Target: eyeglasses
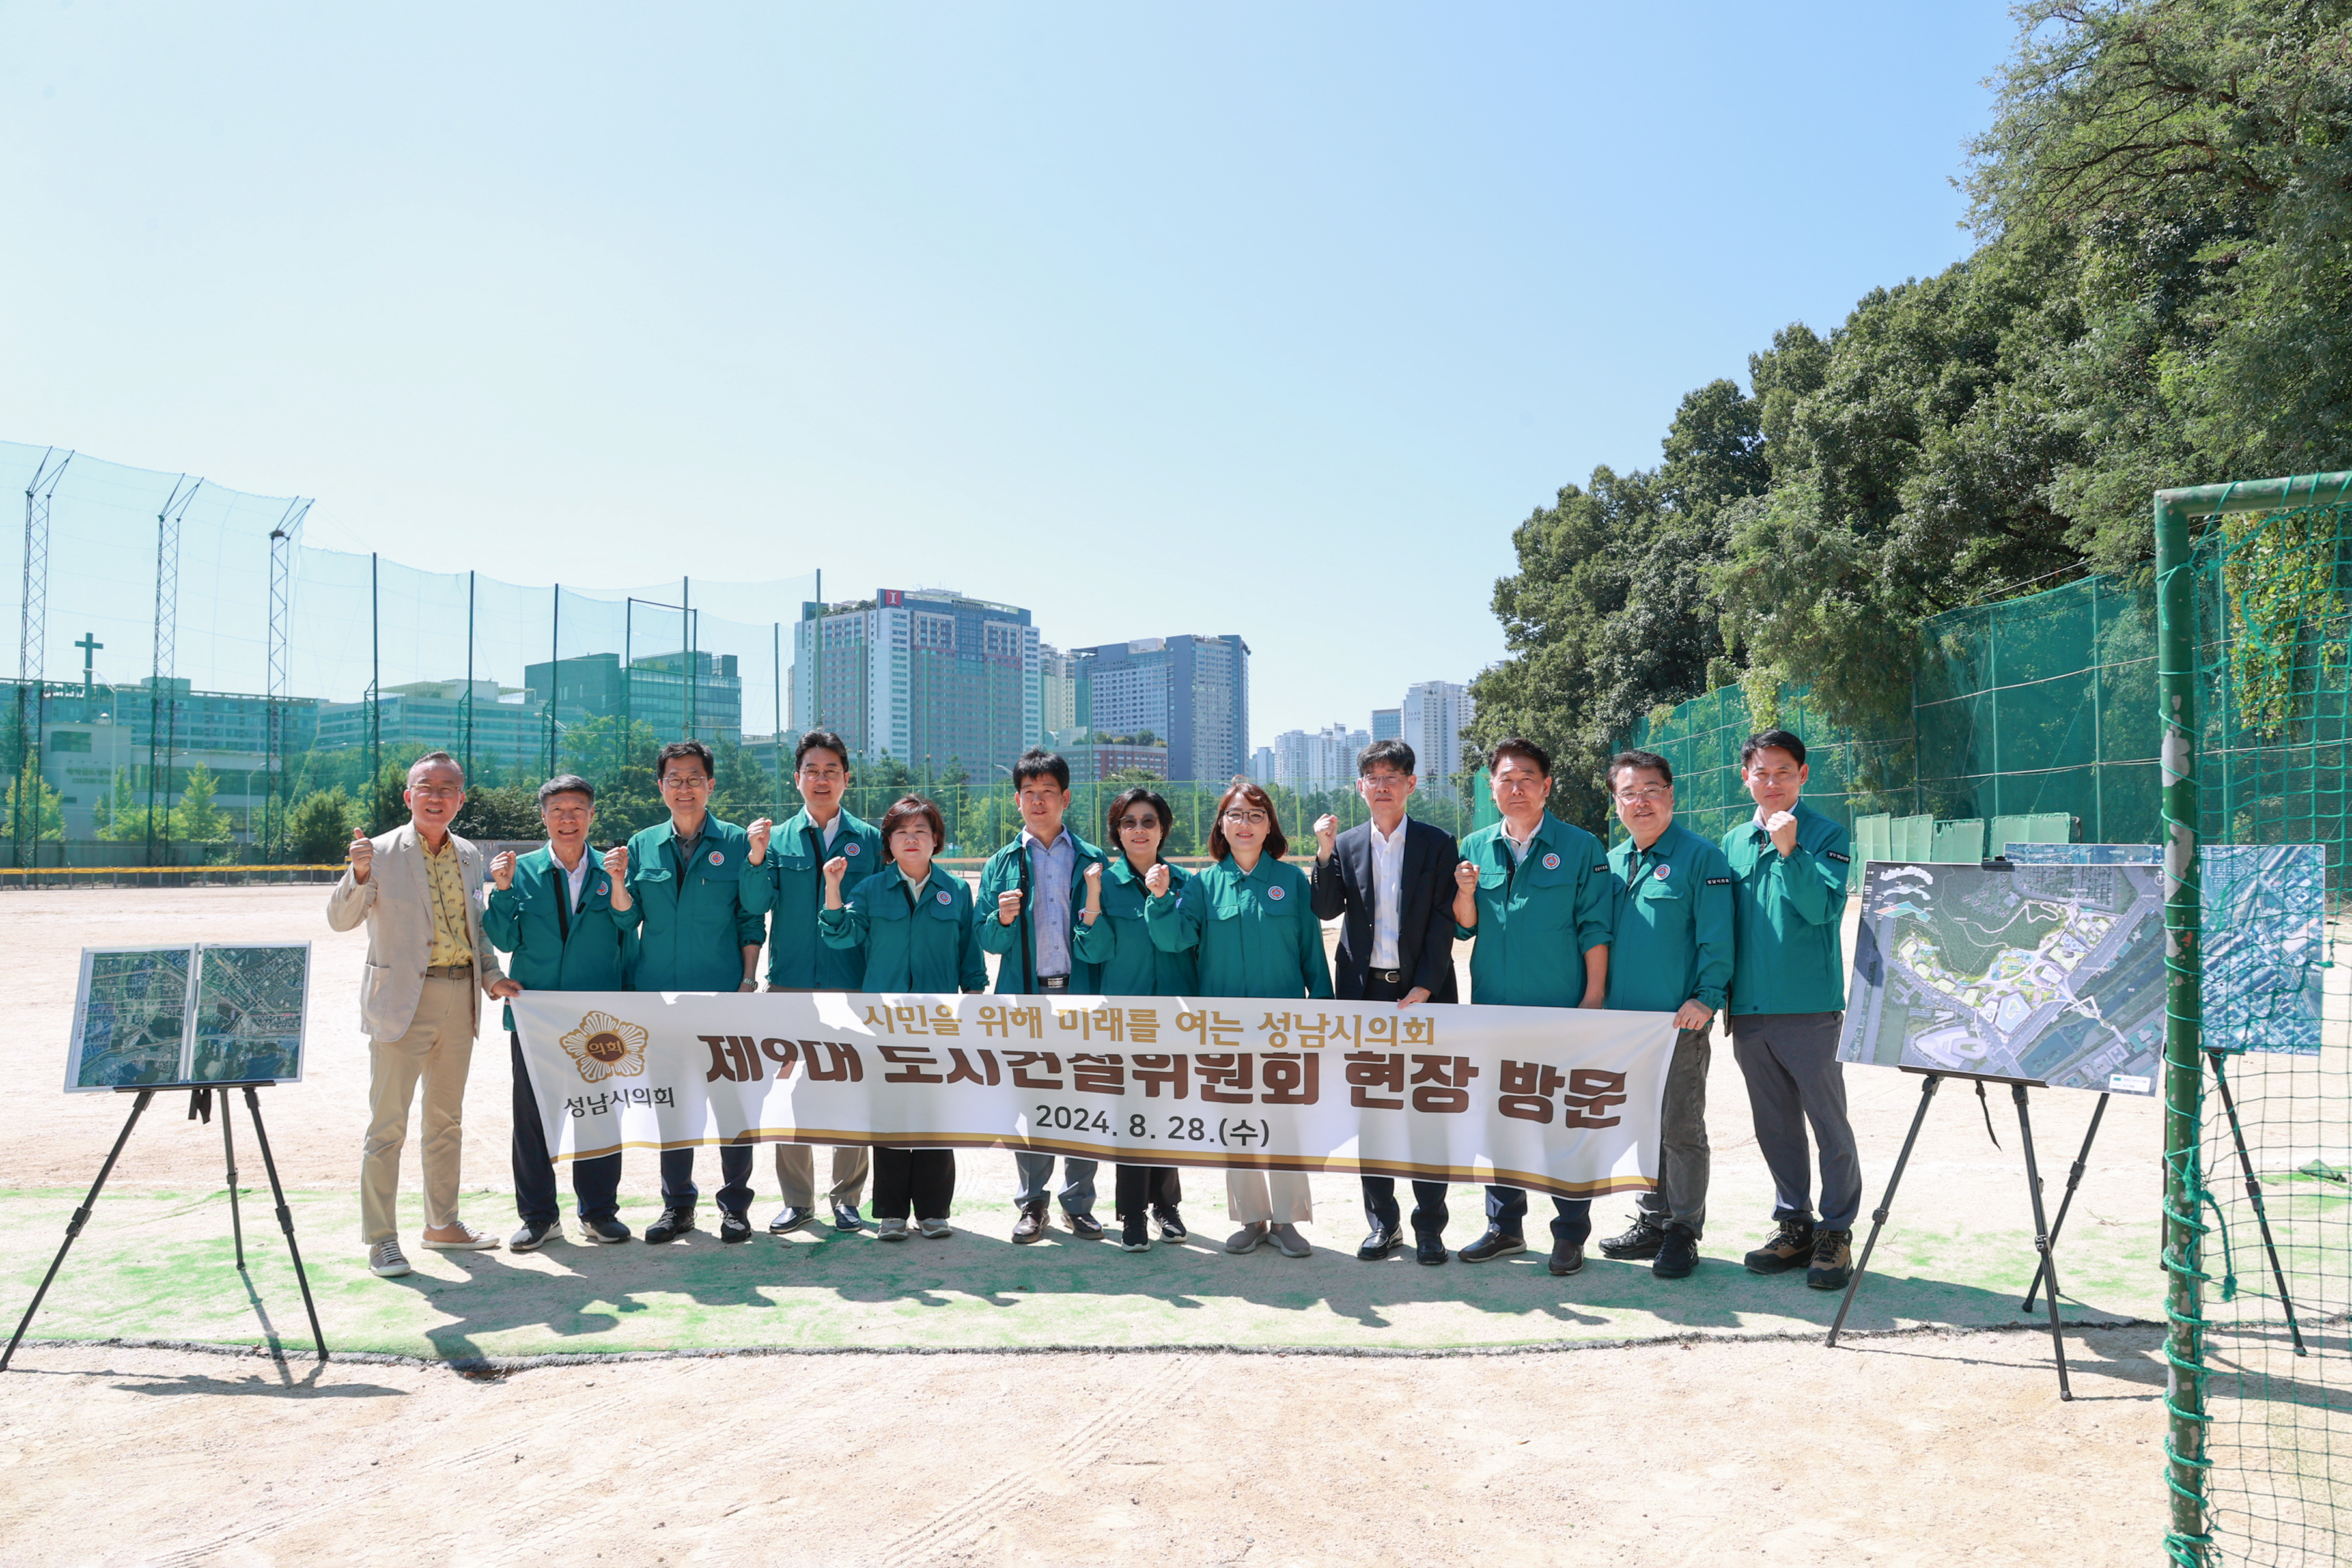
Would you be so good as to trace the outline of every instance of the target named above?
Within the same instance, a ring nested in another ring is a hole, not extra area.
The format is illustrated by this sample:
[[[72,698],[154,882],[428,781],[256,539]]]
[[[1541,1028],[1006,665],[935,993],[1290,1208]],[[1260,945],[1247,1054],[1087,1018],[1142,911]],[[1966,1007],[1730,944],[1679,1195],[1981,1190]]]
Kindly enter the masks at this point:
[[[1636,790],[1621,791],[1613,797],[1619,804],[1628,805],[1662,801],[1671,797],[1672,786],[1650,786]]]
[[[821,767],[805,766],[799,770],[798,777],[814,783],[835,783],[845,781],[847,773],[838,767]]]
[[[1222,813],[1222,821],[1235,826],[1264,826],[1268,825],[1271,819],[1264,811],[1234,809]]]
[[[1360,776],[1359,782],[1360,787],[1370,790],[1386,791],[1391,789],[1406,787],[1413,782],[1412,776],[1391,773],[1371,773]]]
[[[690,774],[663,774],[658,781],[661,787],[668,789],[709,789],[713,782],[705,774],[694,773]]]
[[[1162,826],[1156,816],[1121,817],[1114,826],[1119,832],[1148,830],[1160,831]]]
[[[461,798],[465,793],[465,786],[436,784],[416,784],[406,786],[409,794],[432,798]]]

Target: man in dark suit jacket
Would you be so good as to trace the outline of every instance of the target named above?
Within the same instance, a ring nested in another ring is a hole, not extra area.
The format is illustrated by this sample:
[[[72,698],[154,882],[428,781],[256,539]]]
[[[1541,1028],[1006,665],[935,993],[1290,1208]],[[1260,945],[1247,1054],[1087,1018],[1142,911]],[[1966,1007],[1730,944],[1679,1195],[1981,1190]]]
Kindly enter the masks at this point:
[[[1360,754],[1358,789],[1371,813],[1370,822],[1339,834],[1336,818],[1327,815],[1316,822],[1317,860],[1311,875],[1314,912],[1321,919],[1343,919],[1334,983],[1338,1000],[1395,1001],[1401,1005],[1458,1000],[1453,957],[1454,869],[1460,857],[1453,836],[1405,816],[1405,804],[1416,786],[1414,752],[1400,739],[1375,741]],[[1402,1247],[1401,1216],[1392,1177],[1363,1175],[1364,1205],[1372,1227],[1357,1256],[1367,1262],[1386,1258]],[[1445,1262],[1446,1184],[1415,1180],[1413,1221],[1418,1261],[1432,1265]]]

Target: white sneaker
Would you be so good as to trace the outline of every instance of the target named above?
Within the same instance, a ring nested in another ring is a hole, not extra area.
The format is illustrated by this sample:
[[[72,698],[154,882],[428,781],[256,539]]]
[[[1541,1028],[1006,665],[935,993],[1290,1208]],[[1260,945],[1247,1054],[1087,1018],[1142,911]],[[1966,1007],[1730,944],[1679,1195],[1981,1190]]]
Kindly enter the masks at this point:
[[[895,1242],[907,1240],[910,1234],[908,1223],[905,1218],[893,1219],[878,1219],[875,1222],[877,1239],[884,1241]]]
[[[945,1218],[922,1219],[918,1222],[922,1237],[931,1239],[942,1239],[950,1237],[953,1234],[952,1227]]]
[[[374,1275],[389,1278],[405,1276],[412,1272],[411,1267],[396,1240],[388,1239],[372,1246],[369,1253],[370,1268]]]
[[[458,1227],[463,1234],[462,1238],[454,1240],[435,1240],[428,1236],[422,1239],[422,1245],[428,1249],[449,1251],[484,1250],[499,1248],[500,1243],[495,1237],[459,1222]]]

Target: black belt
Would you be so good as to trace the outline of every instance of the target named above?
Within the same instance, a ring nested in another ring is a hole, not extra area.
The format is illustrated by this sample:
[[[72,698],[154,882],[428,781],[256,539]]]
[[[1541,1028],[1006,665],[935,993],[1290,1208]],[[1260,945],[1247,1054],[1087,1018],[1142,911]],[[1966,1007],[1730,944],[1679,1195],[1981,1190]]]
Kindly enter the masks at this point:
[[[1042,992],[1053,992],[1066,993],[1070,988],[1070,976],[1066,974],[1050,976],[1036,976],[1037,988]]]
[[[1389,969],[1385,970],[1374,968],[1368,970],[1368,977],[1392,984],[1401,984],[1402,977],[1402,969]]]

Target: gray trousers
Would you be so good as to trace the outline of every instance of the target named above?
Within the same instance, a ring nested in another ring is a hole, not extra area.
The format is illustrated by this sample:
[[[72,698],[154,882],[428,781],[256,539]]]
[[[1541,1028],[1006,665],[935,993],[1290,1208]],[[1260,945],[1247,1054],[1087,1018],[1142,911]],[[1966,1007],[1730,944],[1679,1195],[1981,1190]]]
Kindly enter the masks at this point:
[[[1047,1205],[1056,1156],[1051,1153],[1018,1151],[1014,1153],[1017,1175],[1016,1205],[1022,1209],[1043,1208]],[[1066,1157],[1062,1160],[1066,1182],[1058,1195],[1061,1205],[1068,1214],[1090,1214],[1095,1206],[1097,1160]]]
[[[1805,1131],[1809,1123],[1819,1152],[1822,1187],[1819,1229],[1850,1232],[1861,1209],[1862,1187],[1856,1145],[1847,1113],[1842,1063],[1836,1058],[1843,1013],[1825,1012],[1801,1015],[1745,1015],[1729,1019],[1736,1058],[1746,1080],[1758,1142],[1776,1184],[1775,1220],[1810,1215],[1811,1162]]]
[[[1662,1142],[1659,1188],[1638,1195],[1640,1215],[1656,1226],[1678,1226],[1695,1237],[1703,1237],[1711,1163],[1706,1121],[1706,1085],[1712,1053],[1710,1029],[1679,1030],[1666,1077],[1662,1109]]]

